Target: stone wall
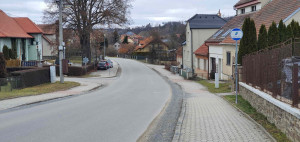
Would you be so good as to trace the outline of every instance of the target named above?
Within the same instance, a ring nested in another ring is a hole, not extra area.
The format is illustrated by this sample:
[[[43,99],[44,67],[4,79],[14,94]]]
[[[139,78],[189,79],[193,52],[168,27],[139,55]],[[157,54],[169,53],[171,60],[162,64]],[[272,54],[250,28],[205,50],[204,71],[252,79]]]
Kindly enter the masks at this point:
[[[241,97],[242,96],[245,99],[259,112],[266,116],[267,118],[270,122],[275,124],[282,132],[286,134],[288,138],[295,142],[300,142],[300,110],[296,108],[292,108],[291,105],[287,104],[284,103],[272,97],[272,96],[258,90],[244,83],[239,83]]]

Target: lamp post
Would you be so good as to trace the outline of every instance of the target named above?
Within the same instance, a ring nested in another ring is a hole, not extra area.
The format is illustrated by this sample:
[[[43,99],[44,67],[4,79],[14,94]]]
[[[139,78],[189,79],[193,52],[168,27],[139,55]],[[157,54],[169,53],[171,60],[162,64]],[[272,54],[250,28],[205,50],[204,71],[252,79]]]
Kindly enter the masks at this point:
[[[64,83],[64,79],[62,67],[63,50],[63,38],[62,23],[62,0],[56,0],[56,1],[59,5],[59,67],[60,79],[60,83]]]

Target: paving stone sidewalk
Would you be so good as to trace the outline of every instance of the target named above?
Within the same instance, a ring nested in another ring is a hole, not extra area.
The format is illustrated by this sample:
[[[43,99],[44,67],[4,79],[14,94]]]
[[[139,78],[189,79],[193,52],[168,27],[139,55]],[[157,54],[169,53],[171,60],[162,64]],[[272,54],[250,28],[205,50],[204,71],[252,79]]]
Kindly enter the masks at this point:
[[[273,139],[262,129],[252,121],[245,117],[242,113],[238,111],[219,96],[211,93],[207,91],[205,87],[193,81],[188,80],[184,80],[181,76],[172,74],[172,73],[164,69],[164,66],[151,65],[147,64],[147,66],[154,69],[160,73],[161,75],[166,77],[170,80],[180,85],[186,93],[184,97],[182,112],[178,122],[173,140],[173,142],[218,142],[222,141],[235,142],[240,142],[244,141],[251,142],[264,142],[273,141]]]

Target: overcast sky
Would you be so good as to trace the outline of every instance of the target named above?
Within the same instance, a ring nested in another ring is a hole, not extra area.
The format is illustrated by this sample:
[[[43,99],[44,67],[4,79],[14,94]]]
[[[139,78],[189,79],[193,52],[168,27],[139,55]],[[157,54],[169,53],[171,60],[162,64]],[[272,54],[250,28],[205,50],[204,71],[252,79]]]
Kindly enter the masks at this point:
[[[185,21],[191,17],[195,14],[216,14],[218,11],[220,9],[223,16],[231,16],[235,15],[235,11],[233,9],[233,5],[239,1],[237,0],[132,0],[132,7],[130,16],[132,21],[130,27],[145,25],[149,23],[153,25],[159,24],[163,22],[174,21]],[[0,9],[7,13],[9,16],[16,17],[28,17],[36,23],[42,23],[43,9],[45,9],[46,5],[43,0],[1,0]]]

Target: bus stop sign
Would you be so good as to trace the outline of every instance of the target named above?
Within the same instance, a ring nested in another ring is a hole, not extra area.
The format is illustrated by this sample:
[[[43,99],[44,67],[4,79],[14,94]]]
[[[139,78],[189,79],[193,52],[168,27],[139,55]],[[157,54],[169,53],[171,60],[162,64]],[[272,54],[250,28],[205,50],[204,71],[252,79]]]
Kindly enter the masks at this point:
[[[243,37],[243,33],[242,30],[241,30],[237,28],[236,28],[232,30],[231,33],[231,37],[232,39],[237,41],[241,39]]]

